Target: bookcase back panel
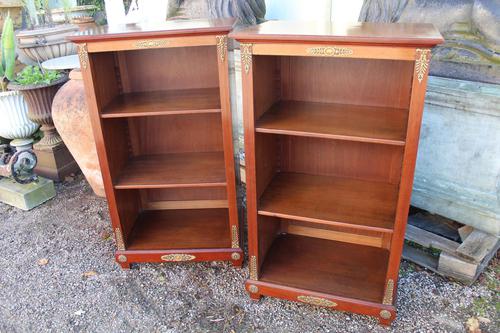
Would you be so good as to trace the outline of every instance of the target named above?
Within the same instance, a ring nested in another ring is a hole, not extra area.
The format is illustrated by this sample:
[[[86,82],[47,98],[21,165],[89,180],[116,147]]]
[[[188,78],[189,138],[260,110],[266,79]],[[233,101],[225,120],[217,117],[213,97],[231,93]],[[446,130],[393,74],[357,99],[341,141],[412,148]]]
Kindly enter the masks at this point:
[[[112,180],[116,179],[123,168],[129,159],[130,154],[128,134],[128,124],[126,118],[116,119],[103,121],[101,126],[104,139],[106,143],[105,148],[107,155],[107,162],[109,166],[110,173]]]
[[[281,228],[282,232],[292,234],[303,236],[337,241],[369,246],[388,249],[390,245],[391,234],[387,233],[369,230],[357,229],[333,225],[319,224],[293,220],[281,219]]]
[[[167,201],[184,200],[227,200],[226,189],[223,187],[210,187],[208,188],[183,188],[161,189],[153,189],[141,190],[145,199],[149,202]]]
[[[379,106],[398,108],[408,108],[410,100],[414,63],[409,61],[383,60],[345,59],[318,57],[281,57],[281,100],[291,100],[332,103]]]
[[[173,48],[127,51],[117,52],[124,92],[136,92],[162,90],[170,90],[219,87],[217,53],[215,46],[199,46],[197,47]]]
[[[257,218],[258,222],[257,225],[259,244],[258,242],[259,260],[259,267],[265,259],[266,255],[268,251],[275,239],[281,232],[281,219],[273,217],[259,215]]]
[[[278,172],[291,172],[327,176],[337,176],[384,182],[394,184],[398,184],[400,180],[403,154],[403,147],[395,146],[337,140],[257,133],[255,137],[257,196],[260,197],[273,177]]]
[[[94,77],[93,78],[94,87],[95,91],[95,95],[99,109],[104,107],[114,98],[120,93],[119,77],[117,71],[117,65],[115,61],[115,54],[112,52],[108,52],[104,53],[94,53],[89,55],[93,68],[92,72]]]
[[[223,151],[222,125],[220,114],[197,114],[193,115],[183,115],[161,116],[129,118],[129,125],[131,145],[134,155],[162,154],[169,153],[194,152],[208,152]]]
[[[259,119],[261,115],[265,113],[274,103],[280,100],[280,85],[281,81],[280,72],[280,58],[273,56],[256,56],[253,65],[253,76],[254,80],[253,84],[254,94],[254,114],[255,120]]]
[[[398,185],[400,179],[403,151],[403,147],[396,146],[375,144],[336,140],[289,136],[280,136],[281,147],[280,170],[284,172],[293,172],[329,176],[338,176],[386,182]]]
[[[119,191],[115,191],[115,195],[120,222],[123,234],[125,241],[133,228],[138,215],[142,211],[142,207],[140,198],[138,190],[123,190]]]

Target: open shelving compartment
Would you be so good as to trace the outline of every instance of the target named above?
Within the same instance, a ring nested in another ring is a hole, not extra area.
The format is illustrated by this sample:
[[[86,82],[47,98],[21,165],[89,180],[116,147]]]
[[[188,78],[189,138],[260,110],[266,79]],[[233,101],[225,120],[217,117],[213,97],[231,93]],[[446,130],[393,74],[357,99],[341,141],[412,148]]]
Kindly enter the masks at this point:
[[[90,77],[95,95],[97,131],[97,143],[102,134],[102,146],[99,152],[117,245],[116,260],[126,269],[134,262],[229,260],[241,267],[243,257],[239,242],[239,228],[237,216],[231,130],[231,119],[228,99],[227,72],[227,31],[230,27],[223,27],[222,35],[197,35],[199,44],[193,36],[127,41],[131,48],[123,47],[123,41],[113,41],[105,52],[89,52]],[[182,47],[167,47],[181,43]]]
[[[245,132],[245,145],[250,278],[245,283],[251,299],[257,300],[264,296],[271,296],[330,308],[375,316],[385,325],[395,319],[395,299],[399,266],[414,170],[428,63],[429,50],[415,48],[417,44],[437,44],[441,38],[433,27],[398,26],[391,30],[390,25],[362,24],[350,27],[338,27],[332,24],[314,24],[282,22],[268,22],[234,32],[230,35],[240,42],[241,51]],[[417,30],[426,34],[421,40],[414,34]],[[393,34],[385,39],[384,33]]]
[[[389,257],[389,248],[394,227],[410,100],[413,63],[409,61],[348,59],[309,57],[267,56],[254,55],[253,60],[253,76],[255,139],[255,159],[257,206],[257,236],[259,248],[259,281],[369,302],[382,303]],[[385,81],[368,80],[384,75]]]

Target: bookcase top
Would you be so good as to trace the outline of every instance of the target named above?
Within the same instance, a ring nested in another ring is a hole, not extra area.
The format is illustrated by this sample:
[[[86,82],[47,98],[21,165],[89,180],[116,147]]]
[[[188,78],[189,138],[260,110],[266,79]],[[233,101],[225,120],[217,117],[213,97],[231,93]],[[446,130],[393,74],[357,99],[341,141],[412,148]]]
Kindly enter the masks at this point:
[[[145,23],[125,24],[109,26],[102,26],[80,32],[78,34],[66,37],[71,41],[77,43],[118,40],[124,39],[147,38],[177,36],[199,35],[210,34],[227,34],[233,27],[235,20],[234,18],[226,18],[222,19],[204,19],[182,20],[175,20],[156,23]]]
[[[316,22],[272,21],[268,21],[259,25],[237,28],[230,35],[230,37],[240,41],[260,41],[267,42],[271,41],[282,42],[325,42],[367,44],[408,45],[416,46],[420,45],[431,46],[442,43],[444,41],[440,33],[432,24],[422,23],[382,23],[360,22],[345,24],[338,24],[328,21]]]

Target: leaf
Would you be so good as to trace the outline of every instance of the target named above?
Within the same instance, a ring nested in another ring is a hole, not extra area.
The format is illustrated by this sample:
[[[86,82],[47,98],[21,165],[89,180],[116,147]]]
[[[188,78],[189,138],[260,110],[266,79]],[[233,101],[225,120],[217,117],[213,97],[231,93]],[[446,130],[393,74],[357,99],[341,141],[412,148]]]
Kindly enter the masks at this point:
[[[470,333],[481,333],[480,326],[478,319],[474,317],[472,317],[467,320],[466,325],[469,332]]]
[[[15,63],[16,52],[15,49],[15,42],[13,22],[9,14],[4,22],[2,33],[2,37],[1,41],[2,45],[2,66],[1,66],[4,71],[3,75],[10,81],[14,79]]]
[[[42,258],[38,260],[38,265],[43,266],[48,264],[49,260],[46,258]]]
[[[89,272],[84,272],[83,275],[84,277],[89,278],[97,275],[97,272],[93,271],[87,271]]]

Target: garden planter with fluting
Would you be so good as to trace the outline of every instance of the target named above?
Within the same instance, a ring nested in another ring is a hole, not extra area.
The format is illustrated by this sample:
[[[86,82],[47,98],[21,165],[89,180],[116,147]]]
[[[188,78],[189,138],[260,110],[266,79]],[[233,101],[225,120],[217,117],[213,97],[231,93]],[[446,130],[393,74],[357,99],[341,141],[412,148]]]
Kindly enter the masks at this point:
[[[93,190],[96,195],[103,197],[105,196],[103,182],[94,139],[93,133],[85,97],[85,92],[81,72],[77,69],[70,72],[70,80],[61,87],[55,97],[52,106],[52,115],[54,123],[64,142],[72,154]]]
[[[20,52],[36,63],[59,57],[76,54],[76,45],[66,40],[66,37],[73,35],[79,31],[78,26],[69,24],[57,25],[53,27],[38,28],[31,30],[21,30],[16,34],[17,44]]]
[[[0,93],[0,137],[8,139],[27,138],[36,132],[39,126],[28,118],[28,107],[22,94],[18,91],[8,91]]]
[[[55,95],[59,89],[68,79],[67,75],[62,75],[59,79],[48,85],[22,85],[14,83],[9,83],[9,89],[19,91],[24,97],[28,106],[28,114],[30,119],[36,123],[41,125],[41,129],[44,135],[38,145],[56,145],[62,141],[54,126],[51,114],[51,106]]]
[[[38,143],[33,146],[38,159],[38,163],[35,172],[40,175],[58,181],[62,181],[65,177],[78,170],[78,166],[54,126],[51,112],[53,99],[59,89],[68,79],[67,75],[63,75],[62,77],[48,85],[21,85],[13,83],[9,83],[9,89],[18,90],[22,93],[27,103],[29,111],[29,118],[40,125],[44,136]]]

